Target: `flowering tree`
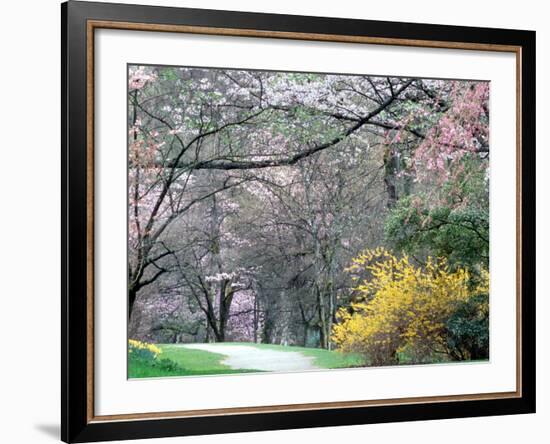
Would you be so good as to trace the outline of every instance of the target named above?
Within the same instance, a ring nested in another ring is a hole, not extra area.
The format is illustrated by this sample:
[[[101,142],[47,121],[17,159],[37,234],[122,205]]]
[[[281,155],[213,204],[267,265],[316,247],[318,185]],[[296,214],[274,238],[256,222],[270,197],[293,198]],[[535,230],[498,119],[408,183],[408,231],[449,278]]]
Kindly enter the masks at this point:
[[[129,210],[130,214],[129,307],[130,315],[139,290],[153,282],[169,270],[161,260],[175,253],[160,238],[171,224],[199,202],[251,179],[244,173],[232,175],[231,171],[244,171],[292,165],[303,159],[336,145],[358,131],[386,109],[410,87],[412,80],[392,80],[386,92],[375,97],[364,96],[357,85],[349,84],[338,76],[298,76],[292,83],[288,77],[275,74],[191,69],[158,69],[134,66],[130,68],[129,80],[130,136],[129,160],[130,164]],[[204,187],[193,185],[203,170],[218,170],[223,172],[219,187],[204,192]],[[319,95],[303,95],[304,83],[318,82],[319,86],[309,85],[307,89]],[[350,96],[346,108],[337,104]]]
[[[128,287],[131,336],[140,339],[168,338],[172,341],[210,341],[245,340],[333,347],[339,308],[349,307],[357,295],[350,274],[344,272],[346,265],[364,249],[386,243],[409,253],[424,271],[429,256],[446,256],[450,275],[461,270],[479,280],[487,263],[479,257],[488,254],[488,87],[487,83],[349,75],[268,72],[220,69],[130,66],[128,82],[128,247]],[[463,318],[455,319],[453,332],[465,339],[473,330],[461,331],[462,320],[477,310],[466,304],[462,306]]]
[[[488,106],[489,96],[489,84],[485,82],[466,84],[462,82],[452,82],[448,108],[426,133],[418,147],[414,151],[413,166],[418,180],[426,180],[431,172],[435,172],[437,180],[441,183],[449,181],[464,170],[464,163],[460,162],[464,156],[472,155],[487,159],[489,151],[489,110]],[[488,168],[488,162],[479,162],[478,167],[484,169]]]

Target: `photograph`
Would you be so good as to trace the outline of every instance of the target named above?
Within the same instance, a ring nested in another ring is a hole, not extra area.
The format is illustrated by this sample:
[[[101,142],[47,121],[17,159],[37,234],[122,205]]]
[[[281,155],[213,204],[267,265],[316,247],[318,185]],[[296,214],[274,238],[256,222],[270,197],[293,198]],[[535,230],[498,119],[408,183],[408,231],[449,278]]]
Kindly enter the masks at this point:
[[[127,300],[127,339],[127,377],[131,379],[241,374],[245,373],[330,371],[355,368],[422,365],[471,365],[489,361],[490,104],[491,82],[486,79],[415,78],[374,74],[272,71],[216,67],[127,64],[127,293],[108,296]]]

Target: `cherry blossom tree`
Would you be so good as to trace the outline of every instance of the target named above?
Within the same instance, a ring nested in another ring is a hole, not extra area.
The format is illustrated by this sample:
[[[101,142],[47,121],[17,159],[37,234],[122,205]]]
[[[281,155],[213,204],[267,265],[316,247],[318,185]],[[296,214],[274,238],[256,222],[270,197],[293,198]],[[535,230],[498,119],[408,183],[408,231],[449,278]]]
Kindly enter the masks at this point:
[[[353,300],[353,284],[344,269],[358,252],[384,244],[421,245],[410,237],[443,224],[463,224],[485,236],[483,212],[488,206],[489,118],[489,83],[371,76],[143,66],[129,66],[128,83],[128,287],[130,327],[137,337],[166,337],[172,340],[215,341],[244,340],[332,347],[330,338],[338,309]],[[431,239],[422,248],[449,249]],[[456,219],[456,214],[468,214],[468,218]],[[445,206],[450,213],[436,213]],[[469,233],[459,241],[468,243]]]

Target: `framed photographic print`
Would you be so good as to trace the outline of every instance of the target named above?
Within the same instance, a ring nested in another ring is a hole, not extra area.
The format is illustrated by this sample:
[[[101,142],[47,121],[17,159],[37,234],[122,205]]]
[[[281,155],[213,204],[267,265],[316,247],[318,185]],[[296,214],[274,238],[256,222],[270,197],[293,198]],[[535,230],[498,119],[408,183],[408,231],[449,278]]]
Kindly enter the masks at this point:
[[[75,442],[282,429],[535,412],[535,32],[525,31],[68,1],[62,5],[62,440]]]

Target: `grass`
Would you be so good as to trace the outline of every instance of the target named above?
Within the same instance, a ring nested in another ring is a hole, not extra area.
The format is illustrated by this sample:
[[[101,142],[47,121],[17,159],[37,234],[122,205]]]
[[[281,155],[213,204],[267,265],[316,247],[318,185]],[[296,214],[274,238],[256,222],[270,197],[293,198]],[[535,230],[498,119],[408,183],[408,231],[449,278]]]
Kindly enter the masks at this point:
[[[226,356],[222,354],[218,353],[207,352],[202,350],[187,349],[182,347],[171,345],[160,345],[163,351],[162,356],[187,369],[190,374],[200,374],[204,375],[205,370],[210,372],[206,374],[217,374],[240,373],[258,372],[258,370],[251,369],[245,370],[238,370],[232,369],[228,366],[220,363]]]
[[[130,359],[128,361],[128,378],[135,378],[161,377],[172,376],[182,376],[185,374],[185,370],[176,367],[168,361],[164,362],[163,360],[155,361],[150,361]]]
[[[250,369],[232,369],[220,362],[226,357],[222,354],[206,352],[207,351],[187,349],[172,345],[164,345],[158,344],[162,350],[162,354],[154,361],[146,361],[129,359],[128,364],[128,378],[135,378],[159,377],[180,376],[200,376],[242,373],[259,372],[258,370]]]
[[[306,356],[314,358],[313,364],[321,369],[336,369],[341,368],[364,367],[368,365],[363,355],[356,353],[344,353],[337,351],[331,351],[323,349],[294,346],[288,346],[242,342],[219,343],[221,353],[214,353],[201,350],[184,348],[173,344],[156,344],[162,349],[162,353],[154,360],[136,359],[136,356],[129,356],[128,367],[128,378],[166,377],[175,376],[195,376],[218,375],[245,373],[260,373],[260,370],[250,369],[233,369],[221,363],[226,357],[223,353],[223,345],[236,345],[283,352],[298,352]],[[400,356],[400,364],[404,365],[413,363],[412,358],[403,352]],[[434,359],[433,363],[446,361],[440,358]]]
[[[128,378],[166,377],[175,376],[194,376],[217,375],[244,373],[257,373],[262,371],[251,369],[233,369],[221,363],[227,357],[221,353],[214,353],[201,350],[183,348],[177,345],[169,344],[156,344],[163,350],[156,360],[138,360],[131,357],[128,362]],[[322,349],[293,346],[285,346],[269,344],[246,343],[235,342],[219,344],[221,345],[237,345],[254,347],[260,349],[288,352],[299,352],[306,356],[314,358],[313,365],[323,369],[348,368],[366,366],[362,355],[354,353],[344,353]],[[224,350],[220,346],[220,351]]]

